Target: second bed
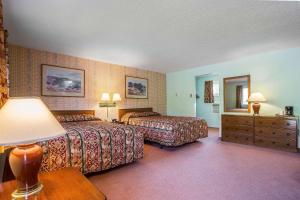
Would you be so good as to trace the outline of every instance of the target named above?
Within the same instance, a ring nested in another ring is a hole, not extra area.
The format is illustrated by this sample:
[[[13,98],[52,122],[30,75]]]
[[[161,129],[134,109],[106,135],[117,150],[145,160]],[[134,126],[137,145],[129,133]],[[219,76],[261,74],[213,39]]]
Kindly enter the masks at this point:
[[[122,122],[126,124],[135,126],[138,132],[143,132],[145,140],[155,142],[165,146],[179,146],[188,143],[194,142],[201,138],[204,138],[208,136],[208,131],[207,122],[203,119],[192,117],[185,117],[163,116],[158,113],[153,112],[152,108],[134,108],[132,109],[119,109],[119,118]]]

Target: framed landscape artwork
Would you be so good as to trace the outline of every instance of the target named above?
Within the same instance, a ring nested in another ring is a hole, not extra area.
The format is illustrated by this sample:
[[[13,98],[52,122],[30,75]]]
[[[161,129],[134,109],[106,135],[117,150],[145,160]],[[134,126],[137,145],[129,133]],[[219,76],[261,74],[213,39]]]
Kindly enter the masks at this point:
[[[128,76],[126,76],[125,79],[125,96],[126,98],[141,99],[147,99],[148,97],[148,79],[136,77]]]
[[[44,64],[42,64],[42,96],[68,97],[84,97],[85,95],[85,71],[80,69],[69,68],[63,67]]]

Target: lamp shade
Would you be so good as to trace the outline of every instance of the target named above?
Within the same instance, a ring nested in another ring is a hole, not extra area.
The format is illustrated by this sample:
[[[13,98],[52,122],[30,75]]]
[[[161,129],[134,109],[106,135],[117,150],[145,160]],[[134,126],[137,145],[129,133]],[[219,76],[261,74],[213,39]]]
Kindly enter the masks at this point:
[[[113,100],[114,102],[121,101],[121,98],[119,93],[114,93],[113,96]]]
[[[102,93],[101,100],[104,101],[109,101],[110,100],[110,96],[109,93]]]
[[[264,96],[260,93],[252,93],[249,98],[248,101],[249,102],[265,102],[266,100]]]
[[[3,106],[0,111],[0,146],[23,144],[33,143],[39,141],[50,139],[66,133],[64,129],[48,109],[41,99],[37,97],[22,97],[17,98],[10,98]]]

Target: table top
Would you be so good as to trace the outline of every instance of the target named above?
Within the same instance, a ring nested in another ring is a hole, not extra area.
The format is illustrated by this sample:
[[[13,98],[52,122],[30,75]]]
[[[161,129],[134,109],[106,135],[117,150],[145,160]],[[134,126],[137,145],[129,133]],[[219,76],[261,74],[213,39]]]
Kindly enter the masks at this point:
[[[44,186],[42,191],[36,196],[30,199],[47,200],[59,200],[64,199],[80,200],[84,199],[95,200],[105,200],[106,198],[104,194],[100,191],[83,175],[76,169],[72,168],[61,169],[56,171],[48,172],[39,174],[39,180]],[[16,181],[9,181],[4,183],[0,183],[0,199],[2,200],[11,199],[11,194],[16,188]]]

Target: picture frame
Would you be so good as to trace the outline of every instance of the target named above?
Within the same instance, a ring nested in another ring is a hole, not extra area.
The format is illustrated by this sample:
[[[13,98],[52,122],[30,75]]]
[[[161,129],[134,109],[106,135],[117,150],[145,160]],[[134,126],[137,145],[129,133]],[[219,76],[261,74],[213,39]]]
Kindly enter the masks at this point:
[[[126,74],[125,79],[125,98],[130,99],[148,99],[148,79],[144,78],[137,77],[131,76],[127,76]]]
[[[58,97],[85,97],[85,70],[81,69],[72,68],[57,66],[56,65],[42,64],[41,67],[41,96]]]

